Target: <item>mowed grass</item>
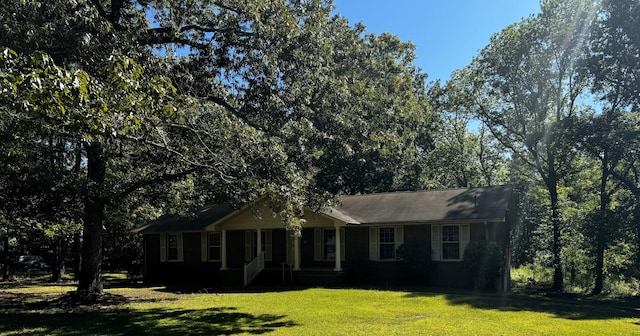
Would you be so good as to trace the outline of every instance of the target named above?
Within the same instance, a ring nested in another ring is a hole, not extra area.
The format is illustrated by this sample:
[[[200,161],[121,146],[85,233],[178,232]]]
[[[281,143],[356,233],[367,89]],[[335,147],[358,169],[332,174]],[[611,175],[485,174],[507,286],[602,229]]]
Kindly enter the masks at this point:
[[[66,308],[51,306],[40,307],[19,303],[46,300],[74,288],[66,286],[31,286],[0,289],[0,335],[251,335],[259,334],[282,335],[536,335],[640,335],[640,315],[635,308],[637,301],[606,301],[550,298],[511,294],[505,295],[456,291],[434,292],[428,289],[404,290],[330,289],[317,288],[260,292],[208,293],[184,294],[161,288],[111,286],[106,292],[125,296],[130,300],[123,304]]]

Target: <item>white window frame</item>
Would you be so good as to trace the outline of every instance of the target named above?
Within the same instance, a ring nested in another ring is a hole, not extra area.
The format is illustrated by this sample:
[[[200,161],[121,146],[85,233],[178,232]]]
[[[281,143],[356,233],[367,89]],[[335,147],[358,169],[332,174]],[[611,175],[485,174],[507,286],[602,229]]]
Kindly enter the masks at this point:
[[[164,233],[160,235],[160,262],[183,262],[183,237],[182,233]],[[170,237],[176,236],[176,246],[171,248],[171,249],[176,248],[176,258],[169,258],[170,251]]]
[[[455,261],[462,260],[464,251],[461,251],[461,229],[460,225],[442,225],[440,229],[441,234],[441,238],[442,260],[445,261]],[[454,244],[457,249],[458,253],[458,258],[445,257],[445,245],[449,246]],[[457,229],[457,240],[445,240],[445,229],[450,229],[448,228],[453,228]]]
[[[397,251],[400,245],[402,245],[404,241],[404,226],[400,225],[387,225],[385,226],[375,226],[369,227],[369,259],[373,261],[394,261],[398,260]],[[381,229],[393,229],[394,239],[393,246],[394,244],[393,254],[393,258],[386,258],[382,259],[380,256],[381,249],[381,245],[385,244],[392,244],[389,242],[381,243],[380,236],[381,238]]]
[[[217,231],[211,231],[213,232],[208,232],[207,237],[207,250],[208,260],[211,261],[221,261],[222,253],[222,236],[221,232]],[[217,248],[218,250],[218,254],[219,258],[212,258],[211,248]],[[215,235],[219,236],[218,237],[218,244],[216,245],[213,244],[214,239],[211,237]]]
[[[378,227],[378,252],[379,260],[383,261],[388,260],[397,260],[396,245],[396,235],[394,227],[384,226],[386,227]],[[391,257],[385,258],[382,257],[382,249],[383,245],[392,247],[392,253]],[[392,236],[392,241],[390,242],[387,241],[385,242],[382,241],[382,232],[383,230],[391,232]]]
[[[470,240],[470,224],[433,224],[431,227],[431,238],[432,256],[431,254],[432,261],[455,262],[463,261],[464,256],[464,252]],[[444,259],[444,245],[454,243],[451,241],[443,241],[443,227],[457,226],[458,228],[458,241],[457,241],[459,253],[459,258],[456,259],[452,258]]]

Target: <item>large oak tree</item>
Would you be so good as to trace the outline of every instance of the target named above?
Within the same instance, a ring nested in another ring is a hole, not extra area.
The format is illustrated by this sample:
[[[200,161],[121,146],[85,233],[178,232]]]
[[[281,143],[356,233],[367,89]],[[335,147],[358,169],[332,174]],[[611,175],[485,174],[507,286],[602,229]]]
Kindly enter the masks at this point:
[[[68,165],[76,194],[82,205],[83,238],[82,263],[78,291],[92,293],[102,293],[101,273],[102,229],[108,210],[135,196],[153,195],[158,188],[189,188],[177,198],[155,197],[145,200],[164,211],[186,209],[211,201],[251,202],[259,195],[269,195],[274,212],[278,212],[290,228],[299,228],[299,214],[304,205],[320,207],[336,193],[364,192],[416,184],[415,158],[429,138],[426,133],[430,112],[424,91],[425,76],[413,64],[413,47],[391,35],[365,35],[363,25],[350,26],[345,19],[331,14],[332,1],[307,0],[235,1],[100,0],[64,1],[7,0],[0,3],[0,57],[2,131],[19,152],[45,139],[42,132],[24,138],[21,129],[45,129],[67,144],[59,149],[68,154],[81,153],[81,170]]]

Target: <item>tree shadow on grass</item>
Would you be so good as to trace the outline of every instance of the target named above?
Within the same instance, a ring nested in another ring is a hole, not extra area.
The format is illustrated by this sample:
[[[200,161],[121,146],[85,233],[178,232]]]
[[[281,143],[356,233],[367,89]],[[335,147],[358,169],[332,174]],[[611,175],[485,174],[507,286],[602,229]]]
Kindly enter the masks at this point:
[[[120,308],[103,310],[91,309],[84,309],[73,311],[39,311],[9,310],[0,313],[0,332],[18,333],[24,335],[58,334],[63,335],[85,335],[89,334],[114,335],[197,335],[205,334],[230,335],[243,333],[256,334],[262,334],[274,331],[279,328],[296,326],[295,322],[285,319],[286,316],[267,314],[255,315],[238,311],[236,307],[222,307],[218,308],[193,310],[177,309],[164,309],[134,310],[126,308]]]
[[[628,318],[640,318],[640,306],[637,301],[633,302],[617,302],[593,300],[587,298],[569,297],[565,298],[522,295],[520,294],[482,293],[470,292],[466,293],[426,292],[417,291],[407,293],[406,297],[410,298],[444,296],[451,305],[466,305],[473,308],[496,310],[508,312],[514,312],[525,311],[547,313],[559,318],[574,320],[586,320]]]

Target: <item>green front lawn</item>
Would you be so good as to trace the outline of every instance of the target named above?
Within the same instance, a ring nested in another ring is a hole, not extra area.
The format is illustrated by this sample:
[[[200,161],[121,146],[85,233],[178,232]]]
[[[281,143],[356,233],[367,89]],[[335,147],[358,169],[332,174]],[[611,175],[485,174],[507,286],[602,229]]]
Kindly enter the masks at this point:
[[[0,289],[0,335],[84,335],[93,334],[116,335],[254,334],[293,335],[436,335],[440,334],[499,335],[627,335],[640,334],[640,314],[632,309],[637,302],[555,299],[511,294],[507,295],[476,294],[469,292],[446,292],[346,289],[311,289],[257,293],[240,293],[180,294],[161,288],[111,288],[107,292],[126,296],[128,303],[87,307],[57,307],[53,305],[37,305],[38,300],[51,300],[71,287],[29,286]]]

